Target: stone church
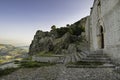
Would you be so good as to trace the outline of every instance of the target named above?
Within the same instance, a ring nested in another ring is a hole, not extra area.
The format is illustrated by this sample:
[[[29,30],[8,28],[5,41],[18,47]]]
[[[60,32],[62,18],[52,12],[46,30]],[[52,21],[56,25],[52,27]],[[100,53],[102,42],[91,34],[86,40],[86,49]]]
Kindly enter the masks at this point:
[[[92,51],[103,50],[104,53],[108,53],[112,58],[114,62],[120,63],[120,0],[94,0],[94,3],[92,8],[91,9],[90,15],[87,19],[86,28],[86,33],[87,39],[89,43],[90,49]]]

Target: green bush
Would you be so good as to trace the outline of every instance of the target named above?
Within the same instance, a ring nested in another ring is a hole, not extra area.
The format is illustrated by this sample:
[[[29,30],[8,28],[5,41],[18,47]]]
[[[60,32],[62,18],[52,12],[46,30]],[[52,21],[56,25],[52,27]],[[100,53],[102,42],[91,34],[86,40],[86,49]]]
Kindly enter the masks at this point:
[[[68,64],[81,65],[103,65],[105,63],[103,62],[90,62],[82,61],[78,61],[76,62],[69,62]]]
[[[32,56],[30,56],[26,58],[23,58],[23,60],[32,60]]]
[[[64,34],[68,32],[69,28],[65,27],[60,27],[62,28],[58,28],[56,29],[58,37],[62,37]]]
[[[55,30],[56,28],[56,26],[54,24],[51,28],[51,30]]]
[[[0,69],[0,77],[6,75],[7,75],[19,69],[20,68],[7,68],[5,69]]]
[[[57,33],[58,37],[58,38],[63,36],[65,33],[69,32],[70,34],[78,36],[81,35],[82,32],[85,32],[85,28],[82,26],[76,26],[76,24],[73,28],[72,24],[70,27],[65,27],[57,28],[55,29]]]
[[[36,53],[36,56],[45,57],[50,57],[56,55],[52,52],[40,51],[42,52]]]
[[[31,61],[26,62],[26,60],[24,63],[24,61],[20,63],[20,67],[23,68],[32,68],[36,67],[49,66],[54,65],[54,63],[45,62],[41,62]]]
[[[0,60],[0,64],[4,62],[4,60]]]

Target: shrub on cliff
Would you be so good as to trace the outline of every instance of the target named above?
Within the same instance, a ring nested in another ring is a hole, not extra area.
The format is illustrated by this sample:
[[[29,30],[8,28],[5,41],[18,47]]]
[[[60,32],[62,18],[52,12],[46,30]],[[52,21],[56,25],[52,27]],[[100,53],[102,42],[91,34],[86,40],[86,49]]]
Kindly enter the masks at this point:
[[[51,28],[51,30],[55,30],[56,28],[56,26],[54,24]]]

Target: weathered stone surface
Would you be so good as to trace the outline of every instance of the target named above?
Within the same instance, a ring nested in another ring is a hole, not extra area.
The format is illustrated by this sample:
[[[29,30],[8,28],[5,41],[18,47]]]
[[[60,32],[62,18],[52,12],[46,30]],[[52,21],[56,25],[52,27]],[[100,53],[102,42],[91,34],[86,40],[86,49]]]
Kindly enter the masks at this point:
[[[48,36],[50,36],[48,33],[48,32],[37,31],[33,41],[32,40],[32,44],[30,46],[30,50],[29,48],[30,52],[29,50],[30,54],[34,54],[41,51],[47,51],[47,52],[52,50],[53,48],[53,38]]]
[[[120,0],[114,0],[116,1],[110,0],[94,0],[94,4],[92,8],[91,9],[91,13],[89,18],[88,18],[86,26],[89,26],[87,27],[86,28],[86,35],[88,36],[87,39],[89,42],[91,50],[93,50],[104,49],[105,53],[109,53],[115,62],[120,63],[120,36],[119,37],[120,31]]]
[[[17,70],[19,71],[14,72],[11,74],[6,76],[0,77],[0,80],[120,80],[120,74],[118,74],[114,72],[114,68],[67,68],[63,65],[58,65],[54,66],[46,67],[36,68],[32,68],[26,69],[28,68]]]
[[[47,52],[51,52],[55,54],[65,54],[69,53],[67,54],[71,53],[70,54],[75,52],[76,53],[77,51],[81,51],[76,49],[78,48],[74,46],[79,45],[76,43],[82,42],[84,38],[83,36],[85,35],[80,34],[85,30],[83,30],[85,26],[86,20],[87,18],[86,17],[82,19],[71,25],[71,26],[59,29],[52,30],[49,32],[44,32],[39,30],[37,31],[31,44],[29,50],[29,54],[35,54],[39,53],[43,51]],[[78,29],[81,29],[81,31],[76,30]],[[61,35],[62,32],[63,35]],[[59,33],[60,31],[61,33]],[[74,45],[71,45],[72,44]],[[75,49],[77,50],[74,50]]]
[[[57,63],[57,61],[58,61],[60,57],[53,57],[55,56],[51,57],[41,57],[33,56],[32,59],[32,61],[43,62],[44,62]]]
[[[76,45],[74,44],[70,44],[68,48],[68,52],[69,54],[76,53],[77,52]]]
[[[62,50],[63,49],[67,49],[69,44],[70,44],[70,39],[69,41],[71,34],[70,33],[66,33],[63,37],[60,38],[55,40],[54,45],[54,50],[55,54],[61,54]]]

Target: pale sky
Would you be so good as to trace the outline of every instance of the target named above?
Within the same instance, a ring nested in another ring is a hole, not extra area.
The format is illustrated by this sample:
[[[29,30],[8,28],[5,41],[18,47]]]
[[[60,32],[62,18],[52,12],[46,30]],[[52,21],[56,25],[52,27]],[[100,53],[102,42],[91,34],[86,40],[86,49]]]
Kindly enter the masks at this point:
[[[12,44],[18,46],[22,46],[29,45],[35,34],[37,30],[49,31],[51,26],[54,25],[58,26],[56,27],[61,27],[66,25],[67,24],[71,24],[90,14],[90,8],[91,8],[93,4],[93,0],[0,0],[0,44]]]

